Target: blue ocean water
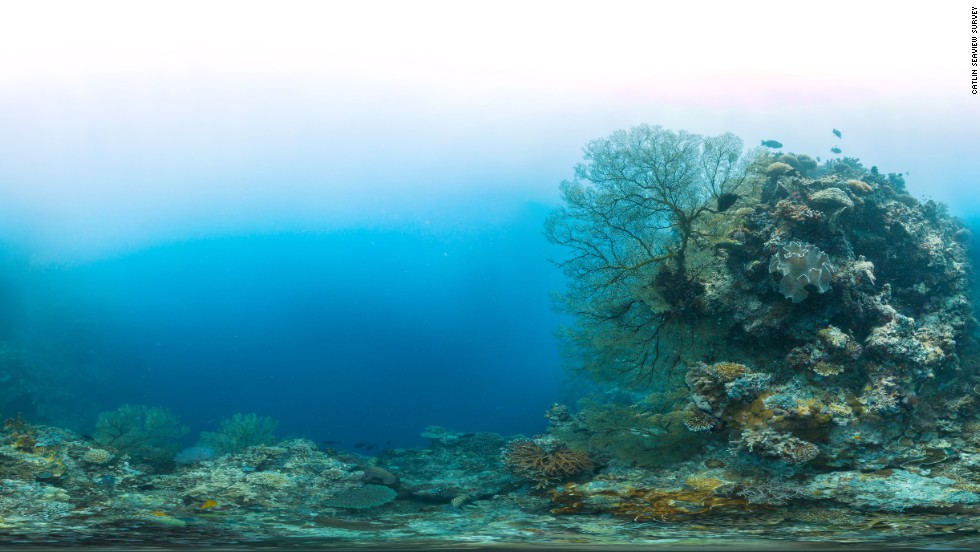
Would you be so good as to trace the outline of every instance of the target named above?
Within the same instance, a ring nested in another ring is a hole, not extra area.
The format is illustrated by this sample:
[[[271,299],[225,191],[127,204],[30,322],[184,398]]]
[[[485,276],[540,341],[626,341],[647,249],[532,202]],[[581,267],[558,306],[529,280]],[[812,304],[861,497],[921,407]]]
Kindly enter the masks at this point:
[[[9,251],[0,292],[4,302],[2,332],[28,352],[36,371],[56,381],[35,382],[37,388],[57,389],[61,397],[35,396],[11,407],[34,419],[90,433],[98,414],[126,403],[168,407],[192,428],[186,443],[192,445],[200,431],[215,431],[221,419],[238,412],[253,412],[279,421],[277,436],[304,436],[332,448],[376,453],[388,447],[410,447],[429,442],[418,435],[430,424],[457,430],[534,434],[545,430],[544,410],[558,399],[562,377],[553,332],[560,318],[552,309],[548,292],[563,288],[562,275],[548,260],[556,254],[541,233],[548,206],[528,203],[507,223],[451,230],[414,227],[217,236],[170,243],[74,264],[31,264],[29,258]]]

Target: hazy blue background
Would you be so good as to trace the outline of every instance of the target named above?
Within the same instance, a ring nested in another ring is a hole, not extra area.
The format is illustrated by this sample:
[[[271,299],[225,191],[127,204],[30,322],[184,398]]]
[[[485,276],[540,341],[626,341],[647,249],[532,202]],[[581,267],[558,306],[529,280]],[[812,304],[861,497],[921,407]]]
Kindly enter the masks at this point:
[[[543,410],[564,395],[552,331],[560,320],[549,308],[548,291],[562,286],[540,224],[588,140],[643,122],[708,134],[734,131],[750,146],[775,138],[792,151],[827,157],[833,145],[885,171],[905,172],[911,193],[944,201],[961,217],[980,214],[979,99],[969,93],[968,8],[952,5],[913,11],[881,3],[823,2],[818,9],[765,1],[668,8],[653,2],[569,3],[561,11],[518,3],[382,2],[343,7],[327,3],[172,2],[160,7],[112,1],[71,5],[43,2],[4,8],[0,18],[0,237],[5,245],[0,282],[0,340],[26,353],[46,380],[32,383],[47,404],[34,415],[85,429],[99,412],[129,401],[171,407],[198,431],[239,410],[279,418],[281,434],[302,433],[314,438],[413,444],[424,426],[534,433],[544,429]]]
[[[544,408],[555,398],[561,380],[551,333],[557,321],[549,309],[548,290],[560,288],[560,276],[546,263],[547,248],[540,236],[544,207],[527,204],[506,227],[437,235],[423,232],[352,229],[328,233],[243,235],[201,239],[151,247],[124,255],[66,267],[36,267],[6,285],[5,319],[4,336],[48,350],[42,357],[96,374],[96,381],[72,382],[80,412],[125,402],[170,406],[195,428],[209,429],[221,416],[252,411],[279,419],[283,434],[302,434],[321,440],[411,444],[426,425],[441,424],[468,431],[539,432]],[[69,410],[59,423],[77,424]]]

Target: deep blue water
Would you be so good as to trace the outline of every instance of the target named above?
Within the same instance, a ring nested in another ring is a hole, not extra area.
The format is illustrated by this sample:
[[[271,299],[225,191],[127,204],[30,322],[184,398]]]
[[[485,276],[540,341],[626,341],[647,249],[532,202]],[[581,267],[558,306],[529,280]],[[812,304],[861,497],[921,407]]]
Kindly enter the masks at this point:
[[[556,254],[543,236],[542,222],[548,208],[527,203],[517,219],[501,225],[459,230],[359,229],[319,233],[237,235],[171,243],[100,260],[70,265],[30,265],[27,259],[10,254],[0,295],[6,306],[0,327],[5,339],[27,349],[64,395],[59,408],[48,406],[36,415],[50,422],[89,432],[98,412],[130,403],[169,407],[191,426],[190,445],[201,430],[215,430],[219,419],[237,412],[253,412],[279,420],[278,435],[340,441],[336,448],[349,448],[356,442],[376,443],[378,448],[426,444],[419,434],[427,425],[442,425],[456,430],[534,434],[545,430],[544,410],[558,398],[562,376],[553,332],[561,320],[552,310],[548,292],[562,288],[561,273],[547,260]]]

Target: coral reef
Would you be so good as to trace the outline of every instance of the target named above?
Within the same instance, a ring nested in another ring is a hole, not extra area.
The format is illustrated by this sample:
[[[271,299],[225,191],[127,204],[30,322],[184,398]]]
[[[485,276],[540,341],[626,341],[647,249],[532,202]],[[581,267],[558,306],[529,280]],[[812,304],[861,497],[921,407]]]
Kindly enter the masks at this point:
[[[751,497],[753,504],[781,504],[786,496],[805,496],[814,481],[836,481],[829,475],[867,468],[892,469],[918,462],[913,452],[923,444],[930,450],[945,451],[939,471],[958,470],[952,481],[975,480],[958,468],[957,457],[971,445],[961,429],[976,418],[974,388],[978,383],[973,311],[967,292],[966,233],[941,205],[909,196],[899,175],[884,175],[852,158],[835,159],[821,166],[799,155],[762,153],[747,169],[747,180],[740,182],[739,208],[701,219],[696,226],[700,238],[687,243],[689,266],[684,276],[672,275],[689,292],[682,303],[661,297],[655,316],[629,321],[637,334],[647,336],[643,327],[685,326],[698,347],[683,344],[681,331],[655,334],[659,347],[676,355],[666,371],[646,372],[647,380],[620,377],[619,384],[677,397],[653,426],[639,399],[626,406],[600,399],[584,402],[568,420],[550,424],[552,434],[585,447],[594,457],[608,459],[599,477],[613,469],[634,469],[645,464],[616,451],[611,434],[640,451],[684,426],[686,455],[670,459],[672,469],[699,458],[724,442],[734,457],[727,470],[755,482],[755,488],[771,487],[766,481],[793,476],[792,491],[737,491],[726,498]],[[876,508],[873,495],[884,500],[893,481],[861,494],[843,490],[838,503]],[[646,301],[646,290],[660,285],[655,275],[617,298],[622,305]],[[913,506],[915,494],[892,494],[893,509]],[[575,483],[562,500],[591,492],[587,485]],[[919,481],[903,475],[902,481],[921,488],[924,497],[933,481]],[[973,503],[973,495],[960,493],[945,505]],[[835,497],[832,483],[820,486],[821,499]],[[602,350],[601,335],[585,344]],[[937,495],[926,502],[939,508],[944,499]],[[603,382],[611,373],[589,370]],[[644,488],[677,489],[661,483]],[[587,354],[600,359],[603,353],[586,350]]]
[[[568,358],[597,380],[592,394],[573,404],[553,404],[545,413],[547,433],[531,437],[459,432],[438,426],[425,427],[426,448],[388,449],[375,457],[320,449],[307,439],[276,440],[274,420],[239,413],[179,453],[186,430],[168,410],[129,405],[101,415],[92,438],[13,417],[0,430],[0,534],[16,539],[118,528],[127,535],[145,535],[144,527],[234,542],[310,535],[325,539],[442,538],[492,534],[491,540],[584,542],[698,537],[707,531],[739,539],[765,532],[777,538],[891,538],[893,543],[943,534],[980,532],[975,513],[980,506],[980,359],[965,247],[969,236],[941,205],[909,196],[901,176],[867,169],[855,158],[838,158],[822,164],[803,154],[757,152],[742,160],[741,142],[728,135],[713,138],[646,127],[590,144],[576,181],[563,184],[564,206],[548,221],[551,240],[595,253],[581,264],[564,265],[571,284],[563,305],[580,318],[565,334]],[[690,180],[662,178],[629,165],[646,144],[653,159],[716,160],[716,172],[703,168]]]

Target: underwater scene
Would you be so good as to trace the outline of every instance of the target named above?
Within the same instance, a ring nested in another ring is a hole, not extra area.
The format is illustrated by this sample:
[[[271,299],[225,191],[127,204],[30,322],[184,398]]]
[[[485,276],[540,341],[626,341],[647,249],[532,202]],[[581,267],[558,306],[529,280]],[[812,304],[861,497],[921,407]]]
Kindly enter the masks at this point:
[[[0,71],[0,550],[556,549],[607,550],[980,550],[980,105],[970,89],[969,35],[977,33],[977,9],[951,6],[926,13],[834,2],[819,12],[767,2],[727,3],[706,19],[702,7],[623,1],[607,12],[590,3],[555,7],[445,2],[339,4],[235,2],[148,4],[97,0],[82,6],[42,2],[1,10]],[[825,42],[800,44],[797,37],[828,29],[850,50],[828,62]],[[889,57],[873,44],[893,28],[916,28],[923,40],[892,45]],[[717,36],[727,36],[725,63],[718,63]]]

